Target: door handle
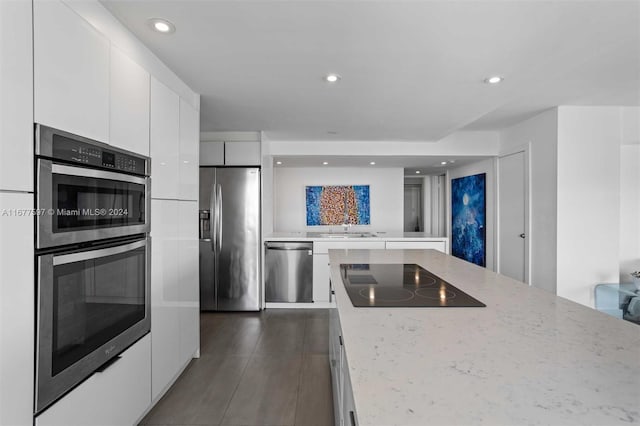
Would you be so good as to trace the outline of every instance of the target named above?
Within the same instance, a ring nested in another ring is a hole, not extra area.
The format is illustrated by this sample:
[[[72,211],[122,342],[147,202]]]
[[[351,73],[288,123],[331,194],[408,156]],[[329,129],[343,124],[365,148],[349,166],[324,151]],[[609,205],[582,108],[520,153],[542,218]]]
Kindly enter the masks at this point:
[[[222,240],[223,236],[222,221],[222,209],[223,207],[222,188],[221,184],[217,184],[217,197],[218,219],[217,218],[218,226],[217,235],[218,243],[218,252],[222,251]]]
[[[210,197],[210,214],[209,212],[210,220],[209,227],[211,243],[211,248],[215,253],[216,248],[216,244],[217,222],[218,218],[217,211],[217,204],[215,188],[215,183],[212,187]]]
[[[519,236],[519,237],[524,239],[526,237],[525,233],[521,233]]]

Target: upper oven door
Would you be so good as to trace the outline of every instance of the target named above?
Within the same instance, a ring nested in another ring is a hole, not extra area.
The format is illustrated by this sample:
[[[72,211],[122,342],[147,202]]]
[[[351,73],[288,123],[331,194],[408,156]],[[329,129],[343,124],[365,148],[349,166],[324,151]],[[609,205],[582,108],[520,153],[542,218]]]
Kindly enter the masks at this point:
[[[56,163],[46,159],[37,159],[37,206],[39,213],[37,217],[37,249],[149,232],[150,228],[149,213],[150,200],[148,178],[126,174]]]

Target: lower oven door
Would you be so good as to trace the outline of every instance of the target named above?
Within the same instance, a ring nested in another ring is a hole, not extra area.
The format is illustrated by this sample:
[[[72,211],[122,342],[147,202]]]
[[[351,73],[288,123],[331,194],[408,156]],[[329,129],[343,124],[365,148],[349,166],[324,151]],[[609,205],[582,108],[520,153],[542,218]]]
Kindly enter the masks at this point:
[[[150,253],[150,238],[146,238],[105,245],[81,251],[46,254],[37,257],[38,277],[37,315],[36,390],[35,413],[40,412],[150,331],[149,257]]]

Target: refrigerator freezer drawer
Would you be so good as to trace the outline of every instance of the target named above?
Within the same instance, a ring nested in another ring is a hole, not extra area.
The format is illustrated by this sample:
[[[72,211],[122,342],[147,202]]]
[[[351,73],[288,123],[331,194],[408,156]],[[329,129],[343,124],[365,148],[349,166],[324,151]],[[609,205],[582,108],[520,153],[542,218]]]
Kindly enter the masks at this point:
[[[266,253],[265,263],[266,267],[266,293],[265,298],[266,302],[289,302],[308,303],[312,302],[313,268],[312,243],[296,242],[276,243],[265,243]]]

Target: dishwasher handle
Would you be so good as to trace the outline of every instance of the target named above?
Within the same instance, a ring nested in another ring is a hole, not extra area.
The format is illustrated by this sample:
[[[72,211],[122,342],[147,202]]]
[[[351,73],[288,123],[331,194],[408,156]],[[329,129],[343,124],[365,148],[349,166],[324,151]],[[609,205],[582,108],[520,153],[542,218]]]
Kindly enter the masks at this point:
[[[265,248],[268,250],[274,250],[297,251],[308,251],[311,256],[312,250],[313,246],[312,243],[294,243],[288,242],[284,243],[276,242],[265,242]]]

